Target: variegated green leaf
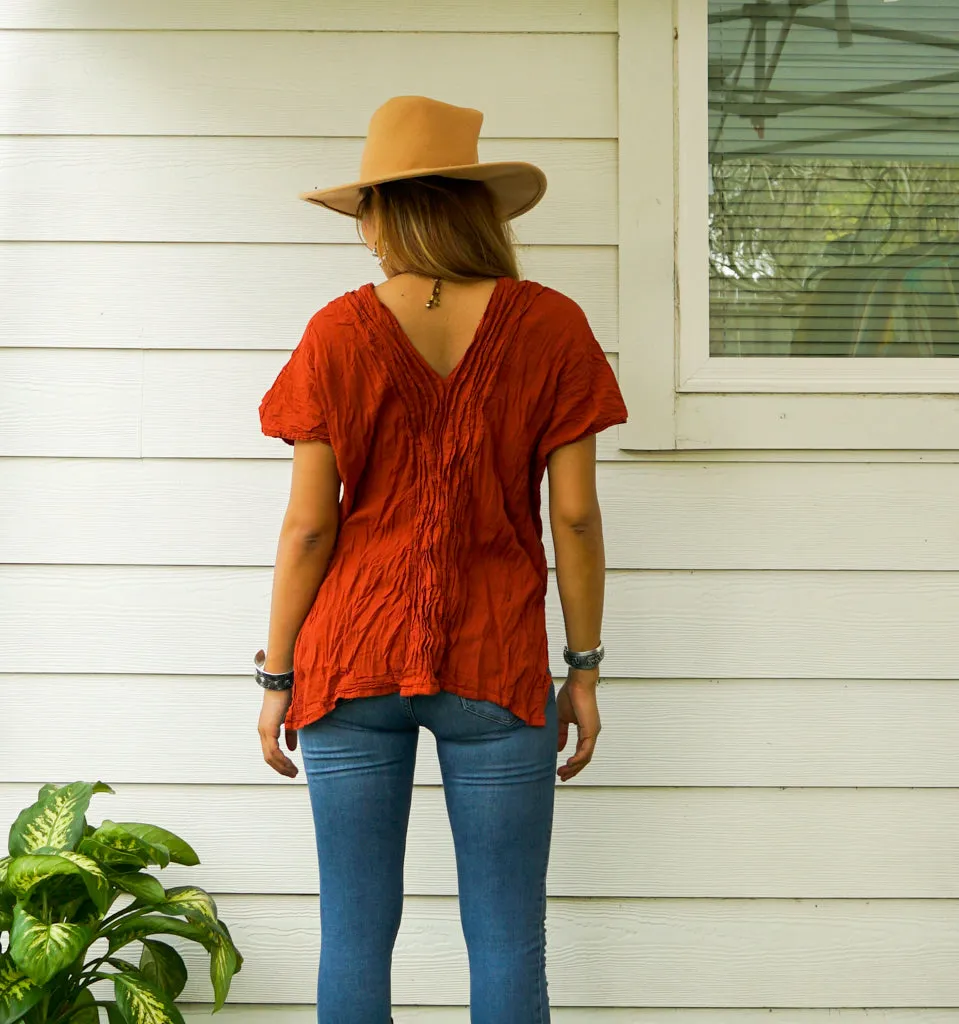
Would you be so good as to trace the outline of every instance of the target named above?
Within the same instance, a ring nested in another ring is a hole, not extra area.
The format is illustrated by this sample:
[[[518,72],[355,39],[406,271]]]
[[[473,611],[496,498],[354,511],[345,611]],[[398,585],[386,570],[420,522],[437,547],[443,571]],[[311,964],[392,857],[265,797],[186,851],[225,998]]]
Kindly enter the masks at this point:
[[[217,908],[212,896],[203,889],[193,886],[177,886],[165,890],[166,897],[163,903],[157,905],[154,909],[164,913],[186,916],[190,920],[205,920],[211,922],[217,922]]]
[[[169,851],[170,860],[175,863],[193,866],[200,863],[199,857],[191,846],[184,840],[172,832],[157,826],[134,822],[119,822],[115,824],[152,845],[161,846]]]
[[[107,845],[95,838],[93,834],[89,834],[80,839],[77,845],[77,851],[93,859],[104,868],[133,869],[145,868],[151,861],[146,851],[128,852]]]
[[[81,877],[94,904],[101,913],[105,913],[109,907],[111,902],[110,884],[102,869],[93,859],[74,851],[64,850],[59,853],[60,857],[75,865]]]
[[[188,976],[187,968],[179,952],[167,943],[154,939],[144,939],[139,967],[140,973],[174,1000],[179,996],[186,984]]]
[[[176,917],[168,917],[161,914],[146,914],[132,919],[122,919],[104,933],[108,939],[108,949],[111,953],[133,941],[137,941],[154,934],[172,934],[197,942],[209,951],[217,941],[221,941],[224,933],[206,923],[186,921]]]
[[[114,956],[106,957],[106,962],[115,967],[121,972],[132,974],[138,974],[139,970],[138,966],[130,961]]]
[[[172,1001],[160,990],[141,976],[123,973],[113,975],[117,1004],[127,1024],[184,1024],[182,1016]]]
[[[32,854],[15,858],[10,865],[7,878],[7,888],[18,900],[23,901],[40,885],[58,876],[67,875],[79,876],[82,872],[79,866],[60,854]]]
[[[16,965],[40,985],[46,984],[53,976],[73,963],[93,937],[93,929],[89,926],[65,922],[45,923],[27,912],[22,905],[17,904],[14,909],[9,952]]]
[[[15,964],[9,954],[0,954],[0,1024],[10,1024],[21,1019],[28,1011],[43,998],[43,989]]]
[[[214,1004],[212,1012],[216,1012],[223,1006],[229,991],[233,975],[238,971],[236,952],[232,942],[224,939],[216,944],[210,952],[210,975],[214,990]]]
[[[74,849],[83,832],[84,818],[93,792],[115,791],[101,782],[94,783],[75,782],[50,791],[42,798],[23,810],[11,826],[9,842],[9,853],[14,856],[29,854],[45,847],[57,849]]]
[[[170,863],[170,852],[162,843],[153,843],[141,838],[118,823],[105,819],[89,839],[100,843],[126,854],[145,856],[148,861],[164,867]]]
[[[119,888],[135,896],[140,903],[149,905],[164,901],[166,897],[164,887],[154,876],[140,872],[124,872],[114,871],[109,874],[110,881]]]
[[[12,862],[13,858],[8,856],[0,859],[0,932],[9,930],[12,923],[12,911],[15,900],[14,896],[6,885],[9,864]]]
[[[239,972],[242,967],[244,959],[232,937],[228,926],[224,920],[217,920],[218,927],[222,932],[226,938],[233,946],[236,959],[236,967],[235,971]]]

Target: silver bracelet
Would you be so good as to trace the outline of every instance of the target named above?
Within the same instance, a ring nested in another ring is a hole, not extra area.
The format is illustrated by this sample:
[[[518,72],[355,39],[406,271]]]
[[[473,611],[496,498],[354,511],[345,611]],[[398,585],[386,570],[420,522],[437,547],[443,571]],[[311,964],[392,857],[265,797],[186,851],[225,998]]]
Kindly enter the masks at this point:
[[[292,688],[294,675],[293,670],[283,673],[267,673],[263,668],[265,661],[265,651],[261,649],[254,657],[255,677],[258,684],[265,689],[274,690],[284,690]]]
[[[597,667],[603,659],[605,655],[605,651],[604,646],[601,641],[598,647],[588,651],[578,652],[570,651],[568,647],[564,646],[563,654],[565,662],[571,667],[579,669],[589,669]]]

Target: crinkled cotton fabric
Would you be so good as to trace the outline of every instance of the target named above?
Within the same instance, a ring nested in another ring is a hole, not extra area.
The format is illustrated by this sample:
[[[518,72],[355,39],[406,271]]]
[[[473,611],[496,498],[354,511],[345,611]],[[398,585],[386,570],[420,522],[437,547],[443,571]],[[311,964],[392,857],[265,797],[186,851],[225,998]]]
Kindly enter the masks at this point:
[[[627,410],[617,380],[580,306],[565,294],[533,281],[499,277],[466,353],[446,379],[437,373],[413,345],[370,282],[335,298],[311,317],[299,343],[259,403],[262,433],[287,441],[321,440],[332,447],[342,485],[337,538],[327,569],[294,644],[294,691],[284,725],[295,730],[329,713],[340,699],[386,694],[427,695],[441,690],[505,706],[531,726],[544,726],[547,689],[552,686],[546,626],[547,562],[542,542],[541,485],[548,455],[556,448],[627,420]]]

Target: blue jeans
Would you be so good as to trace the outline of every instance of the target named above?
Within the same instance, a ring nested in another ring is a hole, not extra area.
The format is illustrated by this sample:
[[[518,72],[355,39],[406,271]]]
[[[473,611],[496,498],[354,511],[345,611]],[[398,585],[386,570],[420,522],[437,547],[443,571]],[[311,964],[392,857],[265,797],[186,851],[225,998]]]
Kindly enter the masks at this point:
[[[403,870],[419,728],[423,725],[435,735],[456,859],[460,918],[469,956],[471,1024],[546,1024],[550,1021],[545,966],[546,879],[553,819],[558,732],[555,690],[548,686],[545,727],[532,727],[496,703],[463,698],[448,692],[409,698],[394,694],[345,700],[323,717],[298,730],[315,827],[320,879],[321,944],[317,986],[317,1024],[389,1024],[391,1003],[391,959],[403,907]]]

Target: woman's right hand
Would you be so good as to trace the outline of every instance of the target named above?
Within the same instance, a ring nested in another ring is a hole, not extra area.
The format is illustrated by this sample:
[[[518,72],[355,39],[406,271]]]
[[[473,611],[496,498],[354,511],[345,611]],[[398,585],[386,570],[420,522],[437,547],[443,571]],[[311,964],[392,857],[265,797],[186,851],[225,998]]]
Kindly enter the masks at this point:
[[[556,770],[561,781],[566,782],[580,772],[591,761],[601,726],[596,694],[599,672],[598,667],[591,669],[569,669],[566,681],[560,689],[556,699],[559,729],[558,748],[560,752],[566,747],[570,724],[577,726],[577,740],[575,753]]]

